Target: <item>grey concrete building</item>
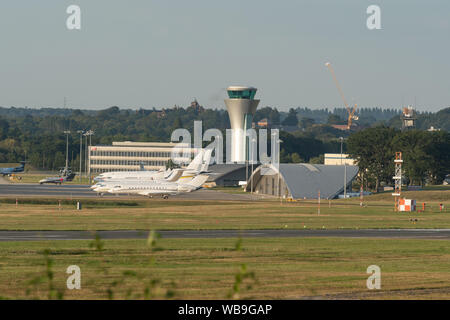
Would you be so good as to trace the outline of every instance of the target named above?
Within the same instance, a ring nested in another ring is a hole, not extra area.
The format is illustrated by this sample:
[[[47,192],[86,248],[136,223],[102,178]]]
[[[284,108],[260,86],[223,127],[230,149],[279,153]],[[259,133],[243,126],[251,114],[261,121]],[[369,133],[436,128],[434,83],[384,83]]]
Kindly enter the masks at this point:
[[[136,142],[127,141],[123,142],[113,142],[111,146],[90,146],[89,153],[88,169],[90,173],[98,173],[112,171],[128,171],[139,170],[141,164],[143,164],[145,169],[150,170],[157,170],[165,167],[167,163],[171,158],[171,154],[175,147],[179,143],[147,142]],[[193,156],[195,151],[194,147],[187,150],[192,155],[188,158],[178,157],[179,160],[188,163]]]

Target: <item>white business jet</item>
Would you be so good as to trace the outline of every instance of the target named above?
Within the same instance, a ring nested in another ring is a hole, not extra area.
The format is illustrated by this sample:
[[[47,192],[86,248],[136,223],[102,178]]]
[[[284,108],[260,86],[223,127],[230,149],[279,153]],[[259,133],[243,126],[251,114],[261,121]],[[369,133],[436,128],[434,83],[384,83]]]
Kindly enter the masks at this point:
[[[180,177],[176,181],[160,180],[143,181],[141,180],[132,182],[123,180],[115,184],[108,192],[115,194],[136,194],[150,197],[160,195],[165,199],[167,199],[169,195],[173,195],[181,193],[191,192],[199,189],[205,183],[208,178],[208,175],[202,174],[207,172],[211,158],[212,150],[208,149],[206,150],[202,150],[198,156],[202,155],[202,162],[200,165],[196,164],[191,166],[192,163],[185,169]]]

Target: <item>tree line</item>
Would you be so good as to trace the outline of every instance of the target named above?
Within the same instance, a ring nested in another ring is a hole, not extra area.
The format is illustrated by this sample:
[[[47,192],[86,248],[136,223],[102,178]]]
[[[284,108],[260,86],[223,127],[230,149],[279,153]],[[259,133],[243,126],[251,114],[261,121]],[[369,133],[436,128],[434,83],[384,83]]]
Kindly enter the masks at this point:
[[[384,126],[369,128],[352,134],[348,137],[347,146],[350,157],[356,159],[360,172],[360,178],[369,187],[378,190],[381,184],[392,185],[394,173],[394,160],[396,152],[401,152],[403,161],[402,167],[404,179],[403,182],[409,185],[441,184],[446,174],[450,174],[450,133],[443,131],[434,131],[412,130],[402,131]]]
[[[77,130],[93,130],[92,145],[109,145],[114,141],[170,141],[171,132],[177,128],[185,128],[192,131],[194,120],[203,120],[203,129],[216,128],[224,131],[230,127],[227,110],[190,107],[185,108],[178,107],[167,109],[146,109],[132,110],[113,107],[99,111],[71,109],[28,109],[31,113],[26,113],[22,108],[15,117],[10,109],[0,108],[0,139],[0,163],[16,163],[26,159],[34,168],[54,170],[65,165],[66,141],[64,130],[70,130],[69,141],[69,160],[71,167],[79,168],[79,155],[80,137]],[[445,170],[449,168],[448,161],[448,133],[444,131],[437,132],[415,131],[402,132],[386,126],[370,128],[357,132],[342,131],[334,128],[327,124],[315,124],[313,120],[299,116],[295,109],[283,113],[272,107],[263,107],[257,111],[254,118],[255,122],[265,118],[281,125],[297,126],[297,130],[290,132],[282,131],[280,136],[283,141],[281,145],[281,161],[287,163],[307,162],[316,163],[323,163],[323,153],[340,153],[340,136],[349,141],[343,143],[343,151],[349,150],[358,159],[361,170],[367,170],[366,181],[376,187],[383,183],[391,183],[393,168],[392,156],[395,151],[404,151],[405,169],[411,183],[436,182],[442,181]],[[450,108],[439,111],[440,116],[445,119],[445,115],[449,112]],[[426,114],[428,120],[436,114]]]
[[[173,130],[179,128],[185,128],[192,131],[194,120],[202,120],[204,132],[210,128],[216,128],[224,131],[230,127],[228,113],[224,110],[215,110],[189,107],[185,108],[157,109],[124,110],[117,107],[112,107],[104,110],[87,112],[75,109],[41,110],[44,114],[40,116],[38,111],[31,109],[30,114],[19,112],[20,116],[0,116],[0,162],[15,163],[26,159],[33,168],[40,169],[55,170],[65,165],[66,141],[64,131],[69,130],[69,163],[74,168],[78,168],[80,159],[80,137],[77,130],[93,130],[92,145],[109,145],[114,141],[169,141]],[[339,142],[335,137],[343,134],[332,128],[324,126],[317,126],[307,131],[300,131],[291,133],[283,132],[281,136],[283,140],[281,151],[283,162],[306,162],[311,161],[320,162],[319,156],[325,152],[336,152],[340,149]],[[276,109],[268,108],[262,108],[255,116],[255,121],[269,115],[274,119],[280,117],[280,113]],[[83,140],[85,146],[85,137],[81,136]]]

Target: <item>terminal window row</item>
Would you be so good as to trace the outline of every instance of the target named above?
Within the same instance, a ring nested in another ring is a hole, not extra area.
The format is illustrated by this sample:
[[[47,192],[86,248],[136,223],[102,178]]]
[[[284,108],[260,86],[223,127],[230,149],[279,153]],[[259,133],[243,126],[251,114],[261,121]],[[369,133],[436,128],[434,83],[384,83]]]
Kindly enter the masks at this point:
[[[124,160],[103,160],[91,159],[90,163],[92,164],[90,165],[119,165],[134,166],[142,164],[148,166],[165,166],[167,162],[167,161],[146,160],[142,161]]]
[[[130,157],[145,157],[149,158],[160,157],[171,157],[171,152],[159,152],[153,151],[149,152],[139,151],[110,151],[96,150],[92,150],[91,152],[91,156],[103,156]]]

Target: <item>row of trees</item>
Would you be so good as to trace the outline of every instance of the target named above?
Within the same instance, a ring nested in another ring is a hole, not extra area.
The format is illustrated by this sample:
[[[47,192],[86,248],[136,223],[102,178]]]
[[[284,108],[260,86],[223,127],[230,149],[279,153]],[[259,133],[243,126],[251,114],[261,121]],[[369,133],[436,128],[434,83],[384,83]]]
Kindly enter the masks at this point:
[[[404,161],[402,167],[406,181],[410,185],[422,185],[426,183],[437,184],[441,184],[445,176],[450,173],[450,134],[444,131],[432,132],[416,130],[402,131],[387,127],[376,127],[363,130],[350,135],[347,142],[348,152],[352,158],[356,159],[363,179],[377,190],[381,183],[392,184],[392,178],[394,174],[394,162],[395,152],[402,152],[402,156]]]
[[[348,113],[345,108],[336,108],[332,110],[326,109],[312,110],[308,108],[292,108],[287,112],[278,112],[277,108],[266,107],[257,110],[255,117],[256,122],[266,117],[272,125],[293,126],[297,126],[302,129],[307,129],[314,125],[327,124],[347,124]],[[356,113],[359,119],[353,123],[360,128],[383,125],[395,128],[401,128],[401,109],[359,108]],[[432,126],[441,130],[450,131],[450,108],[445,108],[435,113],[427,112],[420,112],[417,114],[416,129],[427,130]]]
[[[122,110],[117,107],[112,107],[105,110],[84,112],[80,110],[72,110],[69,115],[60,113],[42,116],[37,116],[35,111],[20,117],[0,117],[0,162],[15,163],[26,159],[34,168],[55,170],[65,165],[66,142],[64,131],[70,129],[69,144],[69,160],[72,167],[79,168],[79,147],[80,137],[77,133],[78,130],[92,130],[96,133],[92,137],[92,144],[109,145],[114,141],[169,141],[173,130],[179,128],[186,128],[192,132],[194,120],[203,120],[203,131],[212,128],[217,128],[224,131],[230,127],[229,118],[225,110],[215,110],[188,108],[177,108],[161,110]],[[285,142],[282,145],[283,162],[300,162],[307,161],[325,152],[338,149],[334,132],[326,131],[329,129],[317,127],[315,132],[298,132],[293,134],[283,133],[282,137]],[[270,108],[262,108],[258,117],[268,115],[273,118],[279,117],[278,110]],[[45,114],[49,113],[48,109]]]
[[[65,165],[65,141],[64,129],[72,132],[69,138],[69,157],[72,167],[79,168],[79,136],[75,131],[85,129],[95,130],[95,134],[92,138],[92,144],[110,145],[112,141],[169,141],[172,130],[182,127],[192,131],[194,120],[203,120],[203,131],[213,127],[223,130],[229,127],[229,119],[225,110],[216,110],[193,108],[177,108],[161,110],[121,110],[117,106],[102,111],[63,110],[65,114],[60,113],[54,114],[47,110],[45,116],[40,116],[36,111],[21,117],[0,116],[0,162],[15,163],[25,159],[34,167],[40,169],[56,169]],[[377,187],[383,182],[388,184],[392,183],[393,167],[393,157],[396,151],[402,151],[405,160],[404,167],[410,184],[422,184],[427,181],[439,184],[449,169],[449,134],[445,132],[410,131],[402,132],[385,126],[370,128],[349,135],[348,140],[348,150],[358,161],[367,181]],[[335,129],[326,124],[310,126],[304,130],[289,133],[281,132],[281,162],[305,162],[320,163],[323,159],[323,153],[340,153],[340,136],[347,138],[349,133]],[[268,118],[280,121],[281,114],[275,109],[267,107],[259,109],[254,119]],[[296,110],[292,109],[282,121],[296,120]],[[444,117],[447,113],[446,109],[439,113]],[[346,152],[346,143],[343,150]]]

